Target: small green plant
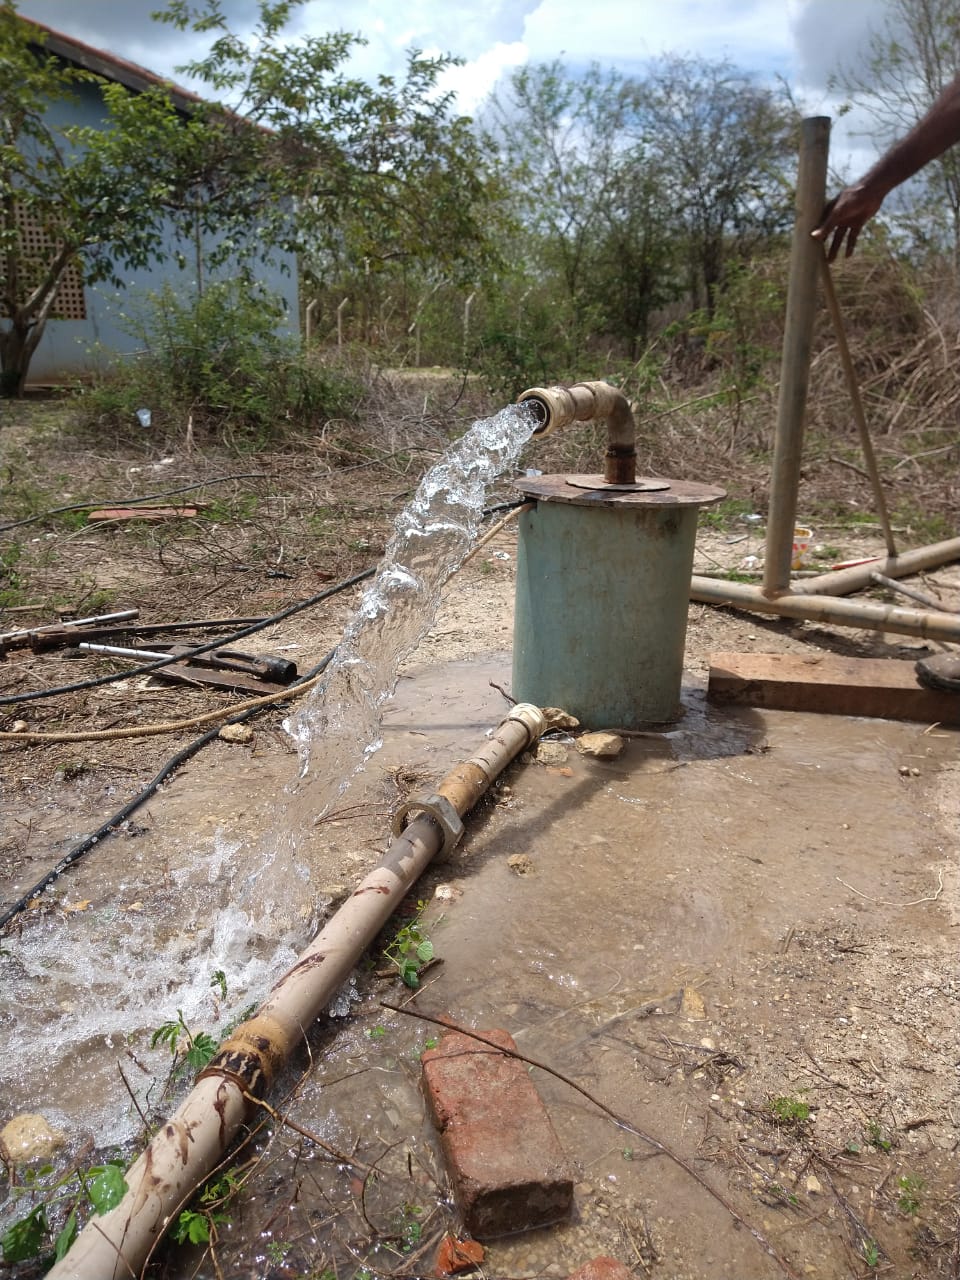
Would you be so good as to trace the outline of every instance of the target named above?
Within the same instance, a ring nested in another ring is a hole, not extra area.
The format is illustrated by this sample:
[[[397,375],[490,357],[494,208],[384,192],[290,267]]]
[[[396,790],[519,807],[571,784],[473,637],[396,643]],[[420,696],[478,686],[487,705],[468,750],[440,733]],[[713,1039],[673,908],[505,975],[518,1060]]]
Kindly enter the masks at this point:
[[[51,1248],[57,1261],[66,1254],[79,1232],[81,1214],[91,1208],[95,1214],[102,1215],[117,1205],[128,1190],[124,1177],[125,1162],[117,1160],[83,1170],[72,1169],[65,1175],[51,1178],[54,1169],[49,1164],[37,1170],[25,1170],[22,1185],[13,1189],[13,1194],[38,1200],[25,1215],[11,1224],[0,1239],[0,1247],[5,1263],[23,1262],[41,1256]],[[65,1215],[63,1224],[54,1239],[52,1223]]]
[[[212,1181],[207,1183],[187,1208],[180,1213],[171,1233],[177,1243],[189,1243],[195,1245],[207,1244],[216,1239],[217,1228],[231,1220],[226,1207],[243,1186],[236,1170],[228,1169]]]
[[[410,1252],[420,1243],[422,1235],[422,1224],[420,1220],[423,1210],[420,1206],[410,1203],[406,1203],[394,1214],[394,1227],[404,1252]]]
[[[897,1203],[899,1211],[906,1216],[912,1217],[916,1216],[920,1209],[920,1194],[925,1186],[923,1179],[913,1175],[902,1175],[898,1180],[898,1186],[900,1190]]]
[[[54,772],[55,779],[62,782],[79,780],[91,769],[89,763],[82,760],[74,760],[58,765]]]
[[[177,1020],[165,1022],[152,1033],[150,1044],[153,1049],[159,1044],[166,1044],[177,1061],[174,1074],[178,1074],[188,1069],[198,1071],[205,1067],[217,1050],[218,1042],[205,1032],[192,1033],[184,1020],[182,1010],[177,1010]]]
[[[370,1040],[375,1041],[385,1038],[388,1033],[386,1027],[378,1025],[368,1029],[364,1032]]]
[[[292,1247],[290,1243],[281,1241],[272,1240],[267,1244],[266,1251],[267,1255],[273,1262],[282,1263]]]
[[[878,1243],[872,1238],[866,1237],[861,1240],[861,1249],[862,1255],[866,1264],[869,1268],[874,1269],[878,1267],[880,1262],[880,1251]]]
[[[877,1120],[871,1120],[867,1127],[867,1139],[870,1145],[886,1154],[892,1150],[894,1143],[893,1138],[885,1131]]]
[[[218,990],[222,1000],[226,1000],[227,996],[227,982],[225,972],[221,969],[217,969],[211,976],[209,985],[213,989]]]
[[[800,1202],[797,1195],[776,1182],[773,1182],[767,1185],[766,1191],[772,1204],[787,1204],[793,1207],[798,1207]]]
[[[810,1118],[812,1107],[800,1097],[787,1095],[771,1098],[768,1103],[768,1110],[776,1122],[786,1128],[801,1129]]]
[[[415,990],[419,985],[421,970],[434,959],[434,946],[423,928],[422,919],[427,903],[420,899],[417,903],[417,914],[409,923],[401,927],[384,951],[385,958],[396,967],[403,982]]]

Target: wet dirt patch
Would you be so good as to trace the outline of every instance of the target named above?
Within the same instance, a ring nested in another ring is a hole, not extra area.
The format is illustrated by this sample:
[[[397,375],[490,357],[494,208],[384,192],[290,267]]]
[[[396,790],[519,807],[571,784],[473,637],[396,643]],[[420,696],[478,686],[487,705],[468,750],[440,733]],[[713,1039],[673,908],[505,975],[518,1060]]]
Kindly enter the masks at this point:
[[[956,734],[928,735],[917,725],[711,708],[692,679],[684,689],[685,717],[672,731],[632,739],[616,762],[585,761],[567,744],[562,766],[520,762],[481,804],[451,861],[433,868],[417,892],[433,901],[424,920],[440,960],[408,1007],[479,1028],[506,1026],[524,1054],[544,1061],[689,1162],[804,1275],[857,1275],[875,1246],[904,1275],[950,1274],[945,1229],[957,1132],[958,988],[952,966],[958,890],[954,838],[942,815],[952,813]],[[419,1250],[453,1219],[420,1093],[417,1057],[437,1028],[380,1008],[412,993],[362,974],[347,1018],[321,1022],[312,1038],[312,1059],[296,1063],[281,1112],[350,1160],[331,1158],[313,1140],[282,1126],[261,1146],[233,1225],[217,1248],[226,1275],[257,1274],[272,1258],[407,1270],[425,1264]],[[577,1177],[575,1217],[561,1227],[488,1244],[487,1270],[502,1275],[565,1274],[600,1251],[642,1260],[666,1277],[780,1275],[781,1270],[701,1185],[555,1078],[534,1073]],[[381,817],[400,784],[422,789],[471,751],[502,713],[508,656],[410,670],[386,719],[385,746],[345,801],[372,810],[318,824],[301,853],[314,869],[302,888],[315,894],[321,868],[362,873],[387,841]],[[262,830],[290,775],[261,769],[242,776],[243,809],[181,784],[150,805],[156,827],[193,831],[187,883],[167,872],[170,911],[211,890],[223,912],[242,859],[235,845],[256,813]],[[116,996],[93,982],[86,996],[102,1018],[71,1046],[69,1072],[50,1057],[42,1089],[33,1078],[23,1090],[81,1137],[90,1091],[111,1090],[116,1049],[132,1028],[109,1029]],[[115,859],[75,891],[95,894],[138,874],[127,859]],[[203,953],[204,930],[168,926],[189,969]],[[92,1045],[103,1064],[77,1085],[77,1056]],[[251,940],[231,959],[228,928],[224,964],[233,989]],[[190,1016],[210,1019],[210,993],[199,991]],[[177,976],[168,975],[171,1008],[188,999]],[[95,918],[84,911],[62,924],[75,933]],[[899,773],[904,761],[919,761],[920,777]],[[164,1273],[188,1275],[171,1254]],[[520,853],[528,860],[522,876],[509,863]],[[72,1118],[63,1104],[72,1087],[77,1097]]]
[[[476,810],[462,846],[417,888],[438,958],[410,1006],[476,1027],[506,1026],[524,1053],[548,1062],[632,1123],[675,1149],[804,1275],[857,1276],[886,1265],[892,1275],[948,1276],[955,1261],[953,1154],[958,1139],[956,929],[960,914],[956,861],[960,788],[955,733],[926,726],[710,708],[702,693],[710,651],[720,649],[920,655],[922,643],[691,607],[683,720],[669,733],[632,738],[616,762],[583,761],[572,748],[555,764],[518,763]],[[494,684],[509,691],[514,539],[508,531],[450,585],[439,618],[406,668],[385,719],[385,746],[327,815],[297,806],[297,760],[275,714],[259,724],[249,747],[217,743],[161,789],[124,834],[104,841],[4,943],[2,1021],[10,1048],[0,1069],[3,1109],[42,1109],[68,1136],[67,1157],[141,1126],[117,1071],[118,1059],[153,1115],[173,1104],[158,1095],[171,1058],[150,1032],[181,1010],[189,1026],[216,1033],[289,965],[313,925],[381,856],[397,799],[423,791],[478,745],[508,704]],[[273,1104],[298,1130],[273,1117],[238,1163],[246,1190],[233,1200],[216,1249],[223,1275],[305,1274],[325,1266],[423,1274],[452,1209],[419,1094],[418,1055],[437,1029],[381,1008],[412,993],[364,967],[330,1018],[321,1019]],[[563,1275],[601,1251],[665,1277],[781,1275],[779,1267],[699,1183],[556,1079],[534,1073],[577,1174],[576,1210],[569,1225],[489,1245],[488,1275]],[[4,885],[9,898],[135,789],[159,748],[132,745],[116,756],[97,744],[57,780],[52,771],[80,755],[67,748],[8,754],[4,763],[8,810],[28,828]],[[349,609],[330,622],[268,637],[319,654]],[[280,590],[261,575],[240,593],[225,561],[218,572],[234,607]],[[215,1266],[171,1248],[162,1256],[165,1275],[215,1274]],[[104,723],[117,715],[104,693],[71,712]],[[189,692],[149,696],[198,709],[208,701]],[[925,580],[955,600],[954,570]],[[252,886],[273,904],[266,916],[250,916]],[[134,554],[116,581],[128,584],[144,564]],[[154,600],[170,590],[159,571],[148,581]],[[227,999],[210,978],[223,971]],[[716,539],[700,543],[717,560]]]

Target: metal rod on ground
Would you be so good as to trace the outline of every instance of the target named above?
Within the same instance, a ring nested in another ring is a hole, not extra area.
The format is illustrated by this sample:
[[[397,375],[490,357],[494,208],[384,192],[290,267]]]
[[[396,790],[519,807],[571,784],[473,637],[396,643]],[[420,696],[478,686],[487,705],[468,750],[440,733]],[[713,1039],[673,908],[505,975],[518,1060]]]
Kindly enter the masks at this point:
[[[710,604],[734,607],[761,613],[864,629],[918,636],[939,641],[960,642],[960,616],[930,613],[871,602],[854,601],[826,596],[788,593],[770,598],[759,588],[745,584],[726,582],[695,576],[691,583],[691,599]]]
[[[847,339],[844,321],[837,297],[825,247],[821,243],[818,254],[824,293],[834,330],[867,471],[869,475],[877,510],[877,516],[883,532],[887,552],[890,557],[895,557],[897,552],[879,470],[871,440],[854,367]]]
[[[765,550],[763,592],[771,598],[789,590],[801,463],[805,413],[816,302],[818,270],[817,261],[822,254],[821,246],[810,236],[820,219],[825,202],[830,120],[824,116],[802,120],[796,199],[796,218],[792,242],[770,504]]]
[[[890,578],[879,572],[873,571],[870,577],[870,582],[906,596],[921,604],[926,608],[946,613],[956,612],[929,596],[915,589]]]
[[[449,772],[434,795],[406,803],[397,814],[398,824],[407,815],[416,814],[392,843],[380,865],[370,873],[275,986],[253,1017],[240,1025],[222,1045],[181,1107],[169,1118],[125,1176],[129,1190],[117,1208],[90,1220],[65,1256],[47,1273],[51,1280],[113,1280],[139,1275],[156,1240],[166,1231],[176,1213],[222,1159],[256,1105],[252,1100],[264,1096],[284,1063],[337,991],[420,874],[439,851],[453,846],[463,829],[459,822],[506,766],[549,727],[541,711],[528,703],[515,706],[476,755]]]

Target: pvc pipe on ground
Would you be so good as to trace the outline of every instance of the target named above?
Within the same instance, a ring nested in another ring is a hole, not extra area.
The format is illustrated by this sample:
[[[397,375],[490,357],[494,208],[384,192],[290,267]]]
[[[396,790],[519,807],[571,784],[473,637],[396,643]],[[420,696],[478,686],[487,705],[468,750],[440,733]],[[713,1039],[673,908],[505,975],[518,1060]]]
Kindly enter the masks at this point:
[[[947,642],[960,642],[960,617],[936,614],[870,602],[854,601],[824,596],[790,593],[769,597],[759,588],[745,584],[719,581],[694,575],[691,582],[691,599],[714,605],[723,605],[761,613],[864,629],[903,634]]]
[[[260,1098],[267,1092],[281,1068],[432,858],[459,838],[458,818],[466,814],[506,766],[548,728],[542,712],[530,704],[517,704],[476,755],[455,768],[440,784],[437,795],[405,805],[406,811],[421,810],[392,843],[380,865],[370,873],[275,986],[253,1017],[235,1029],[200,1075],[190,1095],[162,1127],[125,1176],[129,1190],[118,1207],[90,1220],[64,1258],[47,1273],[54,1280],[113,1280],[139,1274],[154,1245],[181,1208],[223,1158]]]

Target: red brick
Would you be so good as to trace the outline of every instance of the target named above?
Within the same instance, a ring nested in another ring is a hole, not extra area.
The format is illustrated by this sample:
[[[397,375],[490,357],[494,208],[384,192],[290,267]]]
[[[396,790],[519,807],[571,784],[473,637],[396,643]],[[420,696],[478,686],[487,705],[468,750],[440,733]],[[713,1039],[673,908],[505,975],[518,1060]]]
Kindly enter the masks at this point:
[[[600,1256],[587,1263],[569,1276],[567,1280],[634,1280],[633,1273],[625,1266],[614,1258],[606,1256]]]
[[[455,1198],[467,1231],[476,1238],[486,1238],[548,1225],[566,1216],[572,1207],[573,1181],[551,1121],[523,1063],[460,1032],[445,1034],[438,1047],[423,1054],[423,1081],[428,1104],[438,1130]],[[515,1050],[515,1043],[506,1031],[494,1030],[478,1032],[504,1049]]]

